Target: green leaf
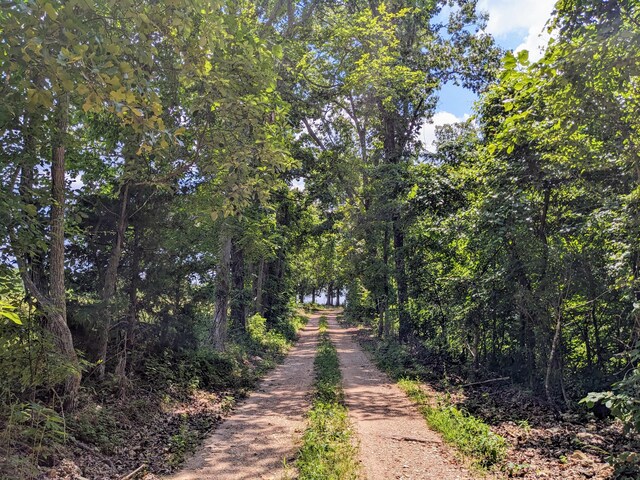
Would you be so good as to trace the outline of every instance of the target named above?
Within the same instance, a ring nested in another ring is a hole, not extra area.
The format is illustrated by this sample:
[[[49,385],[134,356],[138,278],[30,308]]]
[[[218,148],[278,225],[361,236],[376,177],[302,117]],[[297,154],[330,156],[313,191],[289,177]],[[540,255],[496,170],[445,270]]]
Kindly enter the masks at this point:
[[[525,65],[529,63],[529,51],[527,50],[521,50],[518,54],[518,62],[523,65]]]
[[[274,56],[278,59],[282,59],[283,57],[283,50],[281,45],[274,45],[273,49],[272,50]]]
[[[18,316],[18,315],[10,311],[4,310],[0,310],[0,316],[4,317],[15,323],[15,324],[22,325],[22,322]],[[11,308],[13,307],[3,306],[1,307],[5,309],[7,308]]]
[[[517,62],[512,52],[507,52],[504,57],[503,60],[503,65],[505,69],[509,70],[513,70],[517,66]]]
[[[58,16],[57,12],[51,3],[46,3],[44,7],[44,9],[46,13],[52,20],[56,20]]]

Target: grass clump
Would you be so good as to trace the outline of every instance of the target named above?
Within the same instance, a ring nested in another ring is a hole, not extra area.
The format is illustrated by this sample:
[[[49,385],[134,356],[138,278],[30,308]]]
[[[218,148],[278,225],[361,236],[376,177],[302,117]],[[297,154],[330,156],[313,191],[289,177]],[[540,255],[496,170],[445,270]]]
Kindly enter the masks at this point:
[[[328,336],[326,317],[322,317],[319,324],[320,335],[315,362],[315,388],[313,406],[309,414],[308,427],[303,437],[303,444],[296,463],[299,480],[346,480],[358,478],[358,463],[356,457],[356,448],[352,442],[353,432],[348,420],[347,410],[343,403],[343,396],[337,351]]]
[[[444,440],[458,448],[461,452],[471,457],[477,465],[483,468],[487,468],[503,460],[506,454],[507,445],[504,438],[492,432],[489,426],[481,420],[446,402],[440,401],[435,407],[430,403],[427,395],[416,381],[404,379],[399,381],[400,388],[414,401],[419,405],[420,410],[430,427],[442,434]]]

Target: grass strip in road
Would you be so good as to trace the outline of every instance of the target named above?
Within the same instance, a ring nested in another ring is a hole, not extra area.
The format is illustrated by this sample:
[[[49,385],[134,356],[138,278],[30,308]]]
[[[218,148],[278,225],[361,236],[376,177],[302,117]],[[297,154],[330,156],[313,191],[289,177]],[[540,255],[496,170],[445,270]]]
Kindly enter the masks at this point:
[[[303,443],[296,463],[299,480],[350,480],[359,478],[359,466],[357,458],[357,449],[353,442],[353,431],[349,422],[346,408],[343,403],[342,381],[337,352],[328,335],[326,317],[320,317],[319,342],[314,365],[315,369],[315,387],[313,405],[309,415],[308,426],[303,437]]]
[[[487,468],[503,460],[505,456],[507,445],[504,438],[492,432],[489,426],[481,420],[445,402],[432,405],[427,395],[421,387],[419,382],[413,380],[403,379],[398,382],[399,387],[419,406],[420,411],[431,428],[441,433],[445,441],[453,445],[463,453],[472,458],[478,467]]]

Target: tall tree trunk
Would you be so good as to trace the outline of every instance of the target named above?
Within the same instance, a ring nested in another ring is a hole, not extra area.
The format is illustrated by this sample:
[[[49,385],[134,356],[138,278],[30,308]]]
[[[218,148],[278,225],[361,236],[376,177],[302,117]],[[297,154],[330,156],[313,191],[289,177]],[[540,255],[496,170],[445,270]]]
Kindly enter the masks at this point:
[[[472,373],[474,379],[479,371],[480,363],[480,338],[481,332],[479,319],[476,313],[473,313],[473,340],[472,347],[473,365],[473,369]]]
[[[398,316],[399,322],[399,338],[401,342],[407,341],[412,331],[409,314],[407,309],[408,299],[408,287],[405,268],[404,235],[398,219],[394,219],[393,226],[394,251],[395,265],[395,277],[397,288]]]
[[[232,242],[230,263],[231,265],[232,290],[231,301],[231,327],[234,333],[243,333],[246,329],[247,310],[248,304],[245,289],[245,270],[244,253],[241,246],[236,242]]]
[[[129,184],[127,180],[120,189],[119,198],[119,213],[116,225],[116,234],[112,248],[109,257],[102,290],[101,293],[101,299],[100,316],[103,321],[103,325],[100,335],[98,377],[100,380],[104,379],[106,368],[107,355],[113,311],[113,299],[116,292],[118,266],[120,265],[128,220]]]
[[[229,305],[230,285],[230,271],[231,241],[231,236],[227,228],[223,227],[220,234],[220,253],[218,263],[216,278],[216,286],[214,316],[210,333],[210,339],[213,346],[220,351],[224,350],[227,337],[228,309]]]
[[[381,319],[384,325],[383,332],[384,337],[389,338],[392,332],[391,317],[388,310],[390,293],[389,276],[389,261],[390,231],[388,221],[385,223],[383,252],[383,264],[384,268],[383,277],[383,295],[381,307]]]
[[[53,141],[51,176],[51,192],[52,196],[51,215],[50,254],[50,290],[51,308],[47,315],[47,328],[52,335],[57,349],[69,363],[72,370],[68,375],[65,381],[65,409],[72,410],[75,406],[81,379],[78,358],[74,348],[72,336],[66,320],[66,300],[64,266],[65,252],[65,140],[68,122],[68,100],[66,96],[61,96],[57,107],[56,132]]]
[[[38,162],[37,152],[36,131],[36,125],[39,120],[34,119],[34,117],[27,112],[23,112],[25,117],[23,130],[24,146],[24,157],[21,162],[20,173],[19,194],[24,207],[30,206],[28,210],[35,212],[35,221],[29,220],[29,222],[38,225],[44,222],[39,221],[37,210],[39,206],[33,194],[34,182],[36,174],[35,166]],[[37,288],[42,292],[46,290],[45,272],[43,264],[43,252],[39,251],[32,247],[24,254],[26,265],[32,280]],[[38,233],[45,237],[44,228],[33,226],[38,229]],[[28,243],[32,244],[36,243],[29,239]],[[27,212],[27,208],[22,209]]]
[[[333,302],[333,285],[331,281],[327,286],[327,291],[326,306],[332,306]]]
[[[316,291],[315,286],[312,290],[312,304],[315,304],[316,302]]]
[[[638,240],[640,237],[640,203],[636,195],[627,207],[630,213],[630,233],[629,243],[630,247],[630,265],[632,274],[630,285],[633,296],[636,304],[640,304],[640,246]],[[631,341],[632,347],[640,343],[640,309],[635,308],[633,313],[634,317],[634,326]],[[640,186],[640,161],[639,146],[633,142],[633,165],[636,177],[636,187]]]
[[[255,297],[254,309],[255,313],[262,315],[263,313],[263,294],[264,282],[266,271],[265,266],[265,262],[264,258],[261,258],[258,267],[255,289]]]
[[[596,362],[600,370],[602,371],[604,364],[605,359],[601,341],[600,328],[597,316],[597,304],[595,298],[592,301],[590,316],[594,329],[594,336],[596,352]]]
[[[140,228],[134,225],[132,252],[132,259],[130,281],[128,292],[129,301],[126,327],[122,336],[122,346],[118,354],[118,360],[115,372],[120,388],[121,396],[124,396],[129,353],[132,349],[134,342],[134,333],[136,328],[138,307],[137,295],[140,271],[140,260],[141,254],[140,245]]]
[[[562,321],[561,304],[557,310],[555,330],[548,361],[547,366],[544,385],[546,397],[550,404],[555,403],[551,389],[551,382],[553,370],[560,345],[562,325]]]

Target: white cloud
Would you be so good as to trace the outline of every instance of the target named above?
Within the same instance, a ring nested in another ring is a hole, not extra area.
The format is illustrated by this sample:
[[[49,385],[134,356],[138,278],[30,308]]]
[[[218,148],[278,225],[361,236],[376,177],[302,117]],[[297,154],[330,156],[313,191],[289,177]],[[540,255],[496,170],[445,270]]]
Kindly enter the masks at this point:
[[[549,35],[545,30],[545,26],[553,11],[556,0],[479,0],[478,8],[489,13],[489,19],[486,32],[498,37],[505,37],[511,35],[523,34],[521,44],[514,48],[516,52],[524,49],[528,50],[532,61],[540,59],[549,39]]]
[[[419,138],[422,143],[424,151],[435,153],[436,149],[434,143],[436,139],[436,127],[448,124],[456,123],[464,121],[468,119],[470,115],[466,114],[461,118],[460,118],[450,112],[442,111],[434,115],[431,123],[424,123],[421,128],[419,134]]]
[[[522,43],[515,48],[515,52],[518,52],[522,50],[528,50],[529,54],[529,59],[532,61],[538,61],[543,55],[551,36],[547,31],[539,32],[537,28],[531,28],[527,36]]]
[[[497,36],[505,35],[518,30],[525,30],[529,32],[535,30],[536,34],[540,32],[549,18],[555,4],[556,0],[480,0],[478,3],[479,10],[489,12],[489,21],[486,30],[487,32]]]

